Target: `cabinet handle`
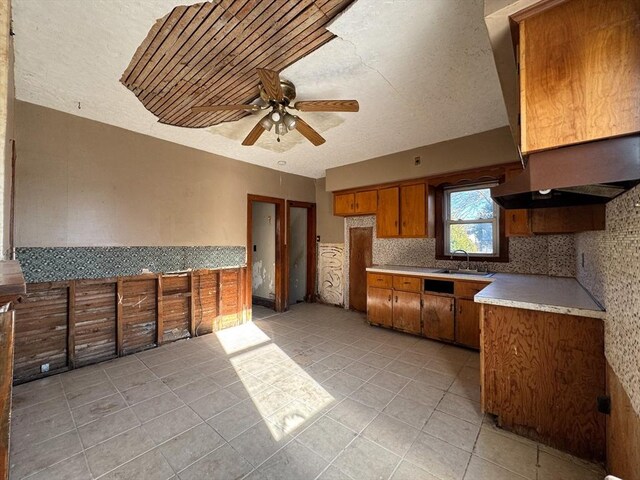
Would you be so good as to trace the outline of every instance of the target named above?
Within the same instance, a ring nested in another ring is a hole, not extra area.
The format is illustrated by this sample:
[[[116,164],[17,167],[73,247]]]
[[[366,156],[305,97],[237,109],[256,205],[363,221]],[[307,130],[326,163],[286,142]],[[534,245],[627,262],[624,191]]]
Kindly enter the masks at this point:
[[[512,221],[515,222],[516,220],[516,215],[514,214],[512,214]]]
[[[388,300],[390,303],[392,301],[392,297],[393,296],[389,295]]]
[[[395,297],[395,302],[398,303],[398,296]]]
[[[454,306],[454,302],[451,302],[450,305],[450,311],[453,312]]]
[[[359,204],[357,202],[355,205],[356,210],[357,209],[359,208]]]

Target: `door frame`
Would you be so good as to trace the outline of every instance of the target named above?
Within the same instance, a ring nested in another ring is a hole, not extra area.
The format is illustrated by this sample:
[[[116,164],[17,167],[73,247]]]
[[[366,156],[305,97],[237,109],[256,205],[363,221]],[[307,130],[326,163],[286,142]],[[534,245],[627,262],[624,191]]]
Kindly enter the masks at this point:
[[[285,288],[285,279],[286,281],[285,268],[284,242],[285,236],[285,200],[280,198],[249,194],[247,196],[247,243],[246,247],[247,265],[247,293],[249,305],[252,305],[252,268],[253,246],[252,230],[253,226],[252,215],[254,202],[270,203],[275,205],[275,244],[275,296],[274,303],[276,313],[284,311],[286,307]]]
[[[307,261],[306,290],[305,301],[312,303],[316,301],[316,286],[317,256],[316,233],[316,203],[299,201],[287,200],[286,205],[286,244],[285,249],[286,253],[285,258],[285,308],[288,308],[289,292],[289,247],[291,239],[291,232],[289,219],[291,218],[291,208],[303,208],[307,209]]]

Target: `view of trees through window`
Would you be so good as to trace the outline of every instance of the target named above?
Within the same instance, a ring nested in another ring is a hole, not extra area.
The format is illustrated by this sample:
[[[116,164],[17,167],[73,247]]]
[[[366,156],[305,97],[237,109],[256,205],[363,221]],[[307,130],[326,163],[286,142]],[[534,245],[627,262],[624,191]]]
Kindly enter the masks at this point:
[[[493,201],[490,195],[490,187],[467,190],[453,190],[449,192],[448,197],[449,206],[447,222],[449,230],[449,252],[461,249],[473,254],[494,254],[494,237],[497,233],[497,224]]]

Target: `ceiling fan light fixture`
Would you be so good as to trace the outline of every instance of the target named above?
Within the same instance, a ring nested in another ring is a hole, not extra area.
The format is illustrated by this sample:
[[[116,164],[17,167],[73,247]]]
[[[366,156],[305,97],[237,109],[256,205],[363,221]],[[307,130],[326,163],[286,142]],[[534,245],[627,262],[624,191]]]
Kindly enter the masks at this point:
[[[270,131],[274,124],[273,120],[271,119],[270,114],[266,114],[260,121],[260,125],[267,131]]]
[[[296,128],[297,117],[289,113],[285,113],[283,120],[283,121],[285,125],[288,130],[292,130]]]
[[[277,135],[281,136],[285,135],[288,131],[287,127],[284,123],[280,122],[281,123],[277,123],[276,126],[275,131]]]
[[[273,110],[270,115],[271,120],[275,123],[279,123],[282,119],[282,114],[277,110]]]

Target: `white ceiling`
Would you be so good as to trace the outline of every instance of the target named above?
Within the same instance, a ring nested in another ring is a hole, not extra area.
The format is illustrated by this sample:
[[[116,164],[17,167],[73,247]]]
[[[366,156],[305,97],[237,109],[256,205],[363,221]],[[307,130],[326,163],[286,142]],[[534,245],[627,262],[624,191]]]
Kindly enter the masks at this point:
[[[324,146],[314,147],[296,132],[289,133],[277,145],[274,132],[265,132],[254,148],[239,145],[259,117],[250,116],[239,121],[202,129],[189,129],[160,124],[119,80],[134,53],[157,18],[164,17],[175,5],[199,3],[186,0],[13,0],[16,94],[19,99],[239,160],[316,178],[324,176],[325,169],[484,131],[506,125],[507,118],[484,21],[482,0],[360,0],[334,21],[329,29],[338,37],[283,71],[282,76],[295,82],[299,100],[355,98],[360,102],[360,113],[304,113],[302,117],[328,139]],[[277,165],[280,159],[288,163],[284,166]]]

